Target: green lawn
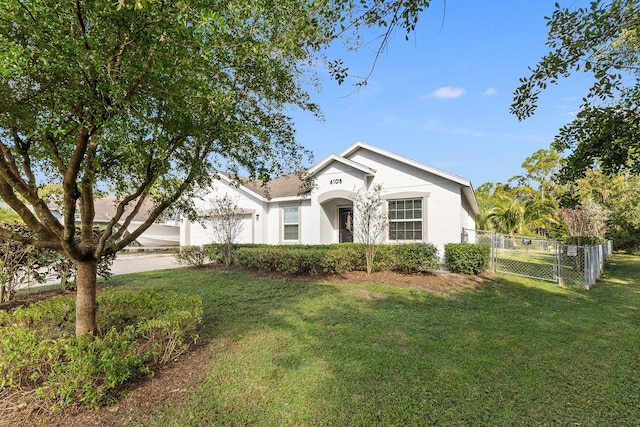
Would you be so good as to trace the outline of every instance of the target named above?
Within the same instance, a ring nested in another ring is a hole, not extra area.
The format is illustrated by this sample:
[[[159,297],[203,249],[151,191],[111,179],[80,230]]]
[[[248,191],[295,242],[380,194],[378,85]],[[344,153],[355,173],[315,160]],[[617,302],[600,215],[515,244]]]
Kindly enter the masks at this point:
[[[640,258],[615,255],[601,282],[590,291],[512,276],[501,276],[477,289],[448,296],[381,284],[335,285],[320,282],[296,283],[207,270],[172,270],[117,277],[114,281],[129,286],[155,286],[202,295],[205,309],[203,330],[210,338],[211,359],[205,383],[175,403],[160,408],[146,420],[130,420],[130,425],[196,426],[239,425],[274,426],[371,426],[375,425],[504,426],[640,426]]]

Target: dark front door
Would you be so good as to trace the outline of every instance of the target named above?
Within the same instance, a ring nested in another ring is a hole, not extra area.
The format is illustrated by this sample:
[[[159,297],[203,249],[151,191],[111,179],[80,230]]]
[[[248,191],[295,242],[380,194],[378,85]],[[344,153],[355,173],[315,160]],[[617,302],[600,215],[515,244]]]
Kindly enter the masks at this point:
[[[350,207],[346,207],[342,208],[339,208],[339,243],[349,242],[353,242],[353,209]]]

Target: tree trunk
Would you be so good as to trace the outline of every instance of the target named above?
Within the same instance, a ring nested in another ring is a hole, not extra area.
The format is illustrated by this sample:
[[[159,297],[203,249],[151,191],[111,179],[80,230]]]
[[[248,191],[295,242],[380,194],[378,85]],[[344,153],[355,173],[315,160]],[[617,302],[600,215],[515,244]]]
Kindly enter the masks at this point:
[[[77,286],[76,313],[76,336],[87,334],[95,335],[97,332],[97,324],[96,320],[97,306],[96,294],[97,282],[97,260],[78,261]]]
[[[367,276],[371,275],[372,271],[373,271],[373,266],[375,257],[376,247],[369,244],[365,244],[365,250],[366,270],[366,274]]]
[[[225,265],[227,268],[231,266],[232,260],[232,244],[230,243],[225,243],[224,246],[223,250],[224,254],[224,259]]]

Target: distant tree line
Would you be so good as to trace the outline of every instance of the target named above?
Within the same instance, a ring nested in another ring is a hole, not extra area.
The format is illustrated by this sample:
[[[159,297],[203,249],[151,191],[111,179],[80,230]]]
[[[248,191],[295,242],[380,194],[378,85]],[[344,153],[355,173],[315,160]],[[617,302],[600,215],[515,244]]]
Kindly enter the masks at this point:
[[[476,228],[511,234],[537,236],[558,239],[581,235],[613,240],[614,249],[636,253],[640,249],[640,177],[625,171],[607,175],[602,170],[595,168],[586,171],[583,177],[570,182],[563,182],[558,175],[566,159],[552,149],[540,149],[522,163],[523,173],[510,179],[505,183],[484,183],[477,188],[476,193],[481,213],[476,219]]]

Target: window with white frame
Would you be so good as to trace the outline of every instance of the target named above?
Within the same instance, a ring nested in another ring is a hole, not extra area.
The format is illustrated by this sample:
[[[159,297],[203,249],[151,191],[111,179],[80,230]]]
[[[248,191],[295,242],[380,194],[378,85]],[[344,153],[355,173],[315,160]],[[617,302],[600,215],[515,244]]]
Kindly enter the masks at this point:
[[[299,241],[299,206],[291,206],[289,207],[283,207],[283,241]]]
[[[410,199],[396,199],[388,201],[389,229],[389,240],[399,241],[406,240],[423,240],[423,198],[412,198]]]

